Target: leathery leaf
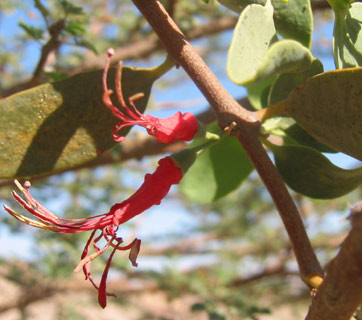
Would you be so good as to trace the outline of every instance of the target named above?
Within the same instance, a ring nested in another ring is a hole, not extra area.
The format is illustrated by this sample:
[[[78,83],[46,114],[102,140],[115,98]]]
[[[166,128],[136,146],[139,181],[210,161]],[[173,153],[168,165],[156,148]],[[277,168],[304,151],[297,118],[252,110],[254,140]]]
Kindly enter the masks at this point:
[[[309,147],[295,146],[278,146],[272,145],[270,147],[275,157],[276,166],[287,185],[295,191],[307,196],[320,199],[329,199],[341,196],[351,191],[361,185],[362,181],[362,168],[347,170],[337,167],[319,152]]]
[[[0,127],[0,178],[29,177],[36,175],[72,168],[92,160],[105,151],[116,145],[111,136],[111,128],[118,121],[103,104],[102,99],[103,92],[102,85],[102,70],[79,74],[61,81],[46,84],[15,94],[0,101],[1,122]],[[142,99],[136,101],[137,108],[142,112],[144,111],[148,100],[152,84],[161,75],[159,68],[144,69],[124,67],[122,75],[123,94],[126,100],[134,94],[141,92],[145,95]],[[114,88],[115,69],[110,71],[108,79],[110,88]],[[112,97],[115,104],[116,99]],[[126,129],[123,134],[127,133]]]
[[[274,0],[272,2],[274,9],[274,14],[273,16],[277,32],[286,38],[296,40],[305,46],[310,47],[313,25],[313,21],[311,6],[309,0]],[[265,5],[266,0],[218,0],[221,4],[234,11],[240,14],[248,5],[253,4]]]
[[[348,9],[350,1],[333,1],[335,13],[335,22],[333,34],[333,49],[335,64],[337,69],[356,67],[362,66],[362,57],[361,53],[362,49],[362,30],[361,26],[362,16],[362,3],[357,2],[352,4],[350,8]]]
[[[195,162],[182,179],[180,185],[181,192],[191,200],[200,203],[210,203],[219,199],[225,196],[240,186],[240,185],[249,175],[253,169],[253,167],[246,154],[236,139],[226,135],[221,141],[204,150],[197,158]]]
[[[264,6],[255,4],[247,6],[240,16],[237,24],[235,28],[232,40],[229,49],[227,61],[227,72],[230,79],[237,84],[245,84],[254,81],[259,67],[263,60],[267,52],[270,45],[277,40],[276,35],[273,18],[273,8],[269,0]]]
[[[343,152],[362,161],[362,67],[325,72],[310,78],[303,84],[295,89],[286,99],[275,104],[265,109],[259,110],[258,113],[263,121],[268,118],[285,113],[290,116],[312,136],[318,141],[328,146],[337,151]]]

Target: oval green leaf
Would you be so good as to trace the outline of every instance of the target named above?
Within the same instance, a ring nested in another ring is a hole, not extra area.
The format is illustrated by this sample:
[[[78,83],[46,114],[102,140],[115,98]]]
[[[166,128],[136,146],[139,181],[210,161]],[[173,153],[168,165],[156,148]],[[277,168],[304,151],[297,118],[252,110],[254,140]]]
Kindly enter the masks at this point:
[[[320,143],[311,136],[301,127],[295,122],[295,120],[289,117],[277,117],[266,120],[262,125],[262,132],[265,133],[282,137],[284,145],[298,145],[310,147],[317,150],[321,152],[332,153],[336,153],[336,151]]]
[[[310,47],[313,28],[313,19],[311,7],[309,0],[290,0],[286,1],[280,0],[274,0],[272,4],[274,8],[274,15],[273,15],[276,31],[284,37],[298,41],[306,47]],[[266,0],[217,0],[223,5],[233,11],[240,13],[250,4],[254,4],[265,5]]]
[[[362,20],[362,3],[354,2],[349,10],[344,7],[349,5],[349,3],[341,3],[337,1],[336,4],[337,8],[334,7],[335,11],[335,21],[333,37],[333,49],[335,64],[337,69],[348,68],[362,66],[362,26],[361,28]],[[343,7],[339,10],[338,4]]]
[[[249,175],[253,169],[253,167],[244,151],[235,138],[226,136],[218,143],[206,149],[198,158],[183,178],[180,184],[180,191],[191,200],[200,203],[209,203],[215,201],[220,198],[225,196],[240,186],[240,185]]]
[[[271,88],[268,99],[268,105],[272,105],[279,101],[286,99],[291,92],[300,85],[304,83],[307,79],[315,75],[322,73],[324,70],[323,65],[318,59],[314,59],[308,69],[302,72],[294,73],[290,73],[279,75]]]
[[[273,18],[273,8],[269,1],[264,6],[253,4],[246,7],[241,14],[235,29],[228,53],[227,64],[227,71],[228,75],[233,82],[239,84],[244,84],[253,81],[256,75],[257,71],[265,56],[271,43],[276,40],[276,33]]]
[[[246,86],[246,88],[248,92],[248,99],[252,106],[257,110],[259,110],[267,107],[268,105],[268,101],[269,93],[275,80],[276,80],[276,76],[275,76],[270,77],[270,78],[252,83]]]
[[[277,32],[281,34],[284,38],[292,39],[297,41],[309,49],[311,43],[313,27],[313,16],[310,1],[308,0],[273,0],[274,13],[274,17],[275,25]]]
[[[279,108],[295,119],[306,131],[318,141],[330,147],[335,150],[343,152],[362,161],[362,68],[352,68],[327,72],[308,79],[304,84],[293,91],[286,100],[276,104],[274,108]]]
[[[282,40],[273,44],[268,50],[263,60],[259,66],[256,74],[254,79],[265,79],[275,74],[279,74],[295,72],[301,72],[307,70],[313,62],[313,57],[309,49],[308,49],[303,46],[298,42],[293,40]]]
[[[102,71],[94,71],[73,76],[67,79],[42,85],[13,95],[0,101],[1,122],[0,127],[0,178],[30,177],[36,175],[72,168],[94,159],[100,154],[116,145],[111,136],[111,128],[118,121],[102,103]],[[153,82],[160,76],[159,68],[140,69],[124,67],[122,77],[123,92],[126,102],[131,95],[142,92],[146,95],[136,102],[137,107],[142,113],[145,109]],[[113,89],[115,71],[111,70],[108,77],[109,86]],[[126,134],[127,130],[121,133]]]
[[[240,13],[241,13],[243,9],[247,6],[251,4],[256,4],[265,5],[266,1],[267,0],[218,0],[219,4],[220,3],[229,9],[235,12]]]
[[[296,123],[295,123],[284,130],[287,137],[285,140],[288,145],[288,137],[290,141],[290,138],[298,144],[305,146],[310,147],[320,152],[329,153],[336,153],[338,152],[334,150],[325,145],[320,143],[311,136],[301,127]]]
[[[312,198],[323,199],[330,199],[339,197],[350,192],[362,184],[362,168],[351,170],[346,170],[338,167],[333,164],[324,156],[319,152],[311,148],[299,146],[279,146],[271,145],[270,147],[275,157],[275,164],[282,177],[289,187],[295,191]]]

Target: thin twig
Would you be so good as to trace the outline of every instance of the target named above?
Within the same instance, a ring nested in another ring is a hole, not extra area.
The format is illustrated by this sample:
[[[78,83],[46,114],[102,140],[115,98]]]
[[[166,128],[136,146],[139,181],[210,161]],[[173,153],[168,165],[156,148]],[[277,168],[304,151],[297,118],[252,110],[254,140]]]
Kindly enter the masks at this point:
[[[291,241],[299,266],[302,279],[310,286],[310,277],[317,275],[322,276],[323,272],[313,250],[298,211],[281,178],[258,138],[260,123],[255,113],[249,111],[239,105],[225,89],[187,40],[185,36],[171,19],[159,1],[151,0],[132,0],[148,21],[163,43],[171,57],[183,68],[198,87],[213,108],[220,126],[224,129],[234,122],[238,125],[233,131],[244,148],[272,197],[281,216]]]

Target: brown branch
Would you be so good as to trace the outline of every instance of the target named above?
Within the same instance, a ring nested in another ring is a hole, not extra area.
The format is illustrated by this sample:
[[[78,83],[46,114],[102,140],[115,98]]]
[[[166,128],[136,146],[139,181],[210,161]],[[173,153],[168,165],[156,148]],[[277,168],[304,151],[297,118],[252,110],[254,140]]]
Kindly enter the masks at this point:
[[[151,0],[133,0],[133,2],[148,21],[163,43],[171,57],[183,68],[198,87],[213,108],[221,128],[225,128],[235,122],[236,126],[234,133],[244,148],[259,174],[272,197],[280,214],[290,238],[299,266],[302,279],[309,284],[309,277],[316,274],[322,276],[323,272],[312,248],[301,218],[297,209],[276,169],[269,158],[258,138],[260,122],[255,113],[249,111],[239,105],[225,89],[187,40],[184,35],[172,20],[159,1]]]
[[[336,257],[330,262],[326,269],[326,276],[311,304],[306,320],[349,320],[358,307],[362,302],[362,202],[352,208],[350,217],[352,228],[342,245],[340,250]]]
[[[49,41],[44,45],[42,49],[40,58],[32,78],[26,86],[31,87],[38,85],[40,80],[41,75],[45,65],[46,65],[49,55],[54,51],[58,49],[61,44],[60,37],[61,33],[65,26],[65,19],[61,19],[50,26],[48,30],[50,35]]]

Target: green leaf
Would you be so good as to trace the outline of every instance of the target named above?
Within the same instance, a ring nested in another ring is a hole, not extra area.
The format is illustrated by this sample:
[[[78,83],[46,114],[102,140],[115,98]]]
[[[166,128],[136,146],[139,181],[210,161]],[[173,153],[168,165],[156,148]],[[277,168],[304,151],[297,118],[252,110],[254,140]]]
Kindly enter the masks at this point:
[[[290,0],[286,1],[282,0],[273,0],[274,12],[274,17],[275,25],[277,32],[281,34],[285,38],[296,40],[306,47],[309,48],[311,44],[313,27],[313,17],[310,2],[310,0]]]
[[[29,36],[35,40],[40,40],[43,38],[44,30],[42,29],[27,25],[22,22],[19,22],[18,24]]]
[[[278,117],[266,120],[262,125],[262,132],[282,137],[285,145],[298,145],[310,147],[322,152],[332,153],[336,153],[336,151],[320,143],[311,136],[302,128],[290,117]]]
[[[66,31],[72,35],[75,36],[83,34],[86,30],[84,25],[81,23],[72,21],[68,21],[64,29]]]
[[[335,12],[339,12],[344,11],[351,7],[351,5],[353,2],[353,0],[327,0],[327,1],[331,6]]]
[[[264,6],[266,2],[266,0],[218,0],[219,4],[220,3],[229,9],[235,12],[240,13],[241,13],[244,8],[251,4],[259,4]]]
[[[279,76],[274,83],[270,91],[268,105],[274,104],[287,98],[290,93],[297,87],[305,82],[309,77],[319,74],[323,72],[323,65],[318,59],[314,59],[309,68],[305,72],[283,74]],[[278,125],[282,125],[282,134],[278,134],[284,137],[285,143],[291,143],[293,144],[298,143],[302,145],[311,147],[322,152],[337,152],[332,149],[320,143],[310,136],[306,131],[293,121],[291,122],[285,118],[279,122]],[[287,139],[292,137],[292,141]],[[286,121],[289,123],[285,126]]]
[[[242,12],[236,25],[228,53],[227,64],[227,71],[228,75],[233,82],[239,84],[244,84],[255,80],[256,73],[258,68],[261,64],[266,54],[271,43],[276,40],[276,33],[273,20],[273,8],[269,1],[264,6],[253,4],[249,6]]]
[[[289,95],[287,99],[263,110],[273,113],[275,111],[281,113],[285,112],[292,117],[311,135],[320,142],[334,149],[345,153],[362,161],[362,68],[352,68],[327,72],[310,78],[301,86],[296,89]]]
[[[236,189],[246,179],[253,169],[253,167],[244,151],[236,139],[229,136],[226,136],[218,143],[206,149],[198,158],[183,178],[180,184],[180,191],[191,200],[200,203],[210,203],[226,195]]]
[[[206,310],[206,305],[203,303],[194,303],[191,307],[191,311],[194,312]]]
[[[7,98],[0,100],[0,112],[2,116],[0,127],[0,178],[27,177],[72,168],[96,158],[99,154],[116,145],[111,136],[111,128],[118,121],[102,103],[102,71],[95,71],[77,75],[67,79],[52,83],[42,85],[16,94]],[[142,113],[146,106],[153,82],[160,76],[160,68],[143,69],[124,67],[122,78],[123,93],[126,100],[132,95],[143,91],[145,97],[136,101],[137,107]],[[108,78],[110,87],[113,88],[115,71],[111,70]],[[126,134],[127,130],[121,133]]]
[[[339,10],[335,11],[335,19],[333,43],[333,49],[335,64],[337,69],[349,68],[354,67],[362,66],[362,3],[353,3],[351,9]]]
[[[278,76],[271,89],[268,99],[269,100],[268,105],[272,105],[279,101],[286,99],[291,92],[300,85],[304,83],[307,79],[315,75],[322,73],[324,69],[322,63],[318,59],[314,59],[308,69],[302,72],[294,73],[289,73]]]
[[[212,311],[208,312],[208,314],[209,320],[226,320],[226,317],[222,314],[218,312]]]
[[[270,77],[270,78],[252,83],[246,86],[248,93],[248,97],[249,101],[253,107],[257,110],[259,110],[267,107],[268,105],[268,99],[269,93],[273,84],[276,79],[276,76],[275,76]]]
[[[60,3],[61,7],[63,8],[64,12],[67,16],[67,14],[79,15],[83,14],[83,10],[82,7],[75,6],[72,2],[65,0],[61,0]]]
[[[243,11],[236,26],[229,50],[227,62],[227,72],[231,80],[238,84],[246,84],[255,81],[266,79],[276,74],[295,72],[300,72],[309,68],[313,61],[313,57],[310,51],[298,42],[293,40],[282,40],[272,44],[276,38],[275,30],[272,16],[273,8],[268,2],[265,7],[258,5],[250,5]]]
[[[311,7],[309,0],[275,0],[272,2],[274,9],[274,13],[273,15],[276,31],[284,37],[298,41],[306,47],[310,47],[313,28],[313,19]],[[252,4],[265,5],[266,0],[217,0],[222,4],[231,10],[240,14],[247,6]]]
[[[42,4],[40,0],[34,0],[34,4],[35,6],[40,12],[44,18],[45,19],[47,19],[50,14],[48,9]]]
[[[66,79],[68,77],[67,73],[55,71],[53,72],[47,72],[43,71],[43,73],[51,79],[51,81],[56,81]]]
[[[295,191],[307,196],[320,199],[330,199],[338,197],[348,193],[362,184],[362,168],[351,170],[346,170],[338,167],[333,164],[324,156],[319,152],[311,148],[298,146],[279,146],[271,145],[270,147],[275,157],[275,163],[277,168],[287,185]]]
[[[84,47],[90,50],[95,54],[96,54],[97,56],[98,52],[95,46],[90,42],[84,39],[75,39],[75,44],[79,46]]]
[[[286,129],[285,130],[286,135],[291,138],[296,142],[301,145],[305,146],[310,147],[318,151],[328,153],[334,153],[338,152],[334,150],[325,145],[320,143],[311,136],[301,127],[296,123],[293,124]]]
[[[307,70],[313,62],[313,57],[310,51],[298,42],[293,40],[282,40],[275,43],[268,49],[267,53],[262,62],[258,67],[257,72],[255,76],[256,79],[264,79],[269,77],[275,74],[280,74],[294,72],[301,72]]]

